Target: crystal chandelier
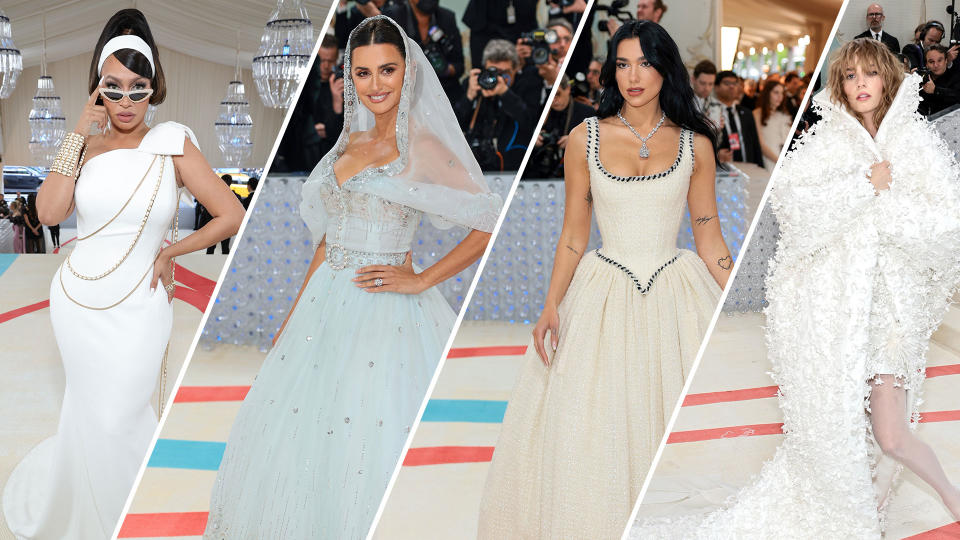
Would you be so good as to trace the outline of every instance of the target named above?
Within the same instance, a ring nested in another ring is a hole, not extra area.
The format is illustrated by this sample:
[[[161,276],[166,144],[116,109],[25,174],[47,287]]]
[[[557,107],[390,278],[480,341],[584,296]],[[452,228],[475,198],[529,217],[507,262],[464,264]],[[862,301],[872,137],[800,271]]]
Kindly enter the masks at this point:
[[[18,77],[21,73],[23,68],[22,63],[22,56],[20,50],[16,48],[12,36],[12,26],[10,20],[0,8],[0,99],[8,98],[12,93],[16,85]]]
[[[277,8],[272,14],[266,26],[257,55],[253,60],[252,70],[259,94],[265,106],[276,108],[286,108],[290,106],[300,81],[306,74],[314,44],[313,27],[301,0],[278,0]]]
[[[240,167],[242,162],[251,155],[253,145],[251,138],[253,123],[250,113],[250,106],[245,96],[245,86],[240,80],[233,80],[228,84],[226,97],[220,102],[219,113],[215,124],[215,128],[221,152],[228,167]]]
[[[38,80],[36,94],[32,100],[33,104],[28,117],[31,133],[29,148],[36,164],[43,167],[48,167],[53,160],[66,133],[66,121],[62,108],[62,101],[55,91],[53,80],[47,73],[46,68],[45,41],[45,20],[43,26],[43,45],[41,61],[41,75]]]
[[[38,80],[36,95],[32,98],[33,105],[29,114],[29,122],[31,130],[31,137],[29,143],[29,148],[36,164],[43,167],[48,167],[55,156],[66,133],[66,120],[63,114],[61,98],[56,94],[52,77],[43,74]]]

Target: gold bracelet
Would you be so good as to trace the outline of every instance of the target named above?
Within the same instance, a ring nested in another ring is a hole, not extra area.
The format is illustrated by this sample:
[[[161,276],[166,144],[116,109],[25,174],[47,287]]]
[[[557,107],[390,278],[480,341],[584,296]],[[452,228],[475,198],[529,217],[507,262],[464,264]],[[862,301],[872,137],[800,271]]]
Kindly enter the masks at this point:
[[[75,132],[71,132],[66,134],[50,169],[51,172],[55,172],[64,176],[71,178],[76,178],[82,153],[85,148],[85,136]]]

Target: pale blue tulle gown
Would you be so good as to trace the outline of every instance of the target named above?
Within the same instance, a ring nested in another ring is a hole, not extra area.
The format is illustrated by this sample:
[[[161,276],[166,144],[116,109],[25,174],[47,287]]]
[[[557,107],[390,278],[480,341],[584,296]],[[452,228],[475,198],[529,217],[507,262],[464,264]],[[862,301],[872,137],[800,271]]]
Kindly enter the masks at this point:
[[[321,160],[304,185],[300,214],[318,242],[326,240],[326,260],[310,277],[276,345],[267,356],[234,424],[213,491],[205,538],[227,539],[365,539],[455,322],[455,313],[435,287],[416,295],[363,291],[352,282],[357,268],[371,264],[402,265],[424,214],[437,227],[461,226],[488,232],[493,231],[503,200],[491,192],[461,132],[432,67],[419,47],[404,36],[406,65],[396,121],[396,140],[399,157],[385,166],[365,169],[338,185],[333,166],[346,149],[351,133],[372,129],[374,117],[359,101],[352,79],[350,46],[345,53],[344,128],[335,147]],[[368,19],[356,29],[374,21],[398,26],[390,19],[380,16]]]
[[[358,267],[370,264],[400,265],[410,248],[423,212],[386,198],[397,184],[383,173],[385,168],[369,169],[338,187],[332,171],[333,155],[323,159],[304,188],[301,214],[314,231],[326,230],[326,261],[312,274],[277,344],[268,354],[234,424],[213,492],[206,538],[362,538],[366,536],[456,319],[453,310],[435,287],[416,295],[366,292],[351,282]],[[481,197],[494,221],[499,199],[488,193]]]

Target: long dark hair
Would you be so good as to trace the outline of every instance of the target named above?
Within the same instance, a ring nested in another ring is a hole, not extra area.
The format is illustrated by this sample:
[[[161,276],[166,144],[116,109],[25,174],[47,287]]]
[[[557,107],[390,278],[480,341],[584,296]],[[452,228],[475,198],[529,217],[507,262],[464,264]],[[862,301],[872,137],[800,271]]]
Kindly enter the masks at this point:
[[[389,44],[395,46],[403,57],[406,59],[406,46],[401,32],[396,25],[385,18],[386,17],[383,17],[361,22],[358,28],[352,33],[348,44],[352,52],[356,47],[375,44]]]
[[[761,125],[766,126],[770,117],[774,111],[778,111],[788,113],[786,106],[786,102],[785,85],[776,80],[767,80],[764,84],[758,100],[757,106],[761,111]],[[783,87],[784,91],[783,98],[779,106],[775,110],[771,105],[771,95],[774,89],[779,86]]]
[[[598,108],[598,117],[603,118],[614,116],[621,110],[625,101],[618,87],[616,79],[616,61],[618,45],[624,40],[638,38],[645,58],[656,69],[663,79],[663,83],[659,96],[659,104],[668,119],[677,125],[705,136],[710,140],[713,147],[715,160],[717,148],[717,134],[711,124],[695,104],[695,98],[689,76],[681,58],[677,45],[665,30],[657,23],[650,21],[630,21],[621,26],[609,40],[606,60],[601,69],[600,80],[602,90]]]
[[[141,11],[131,8],[118,11],[107,22],[96,45],[91,62],[89,77],[89,92],[93,93],[97,88],[100,78],[98,67],[99,58],[104,46],[110,39],[122,35],[135,35],[144,40],[150,47],[155,65],[155,69],[152,75],[150,61],[141,53],[132,49],[118,49],[112,56],[116,57],[126,68],[143,77],[149,78],[153,92],[149,99],[149,104],[158,105],[164,101],[166,93],[165,79],[159,57],[159,53],[146,19]]]

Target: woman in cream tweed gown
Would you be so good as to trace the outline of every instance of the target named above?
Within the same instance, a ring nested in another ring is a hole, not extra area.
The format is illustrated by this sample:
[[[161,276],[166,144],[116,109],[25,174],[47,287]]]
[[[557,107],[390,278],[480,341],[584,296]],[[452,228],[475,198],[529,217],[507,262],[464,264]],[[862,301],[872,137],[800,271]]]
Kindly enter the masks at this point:
[[[481,504],[479,532],[480,538],[620,538],[718,300],[733,263],[716,218],[714,136],[706,120],[694,107],[693,93],[675,43],[659,25],[648,21],[625,24],[612,38],[601,77],[605,87],[597,118],[590,118],[571,132],[566,153],[566,213],[546,303],[506,415]],[[676,238],[686,202],[694,219],[698,254],[676,248]],[[593,209],[604,243],[600,249],[585,254]],[[550,351],[543,344],[547,329],[551,334]]]

